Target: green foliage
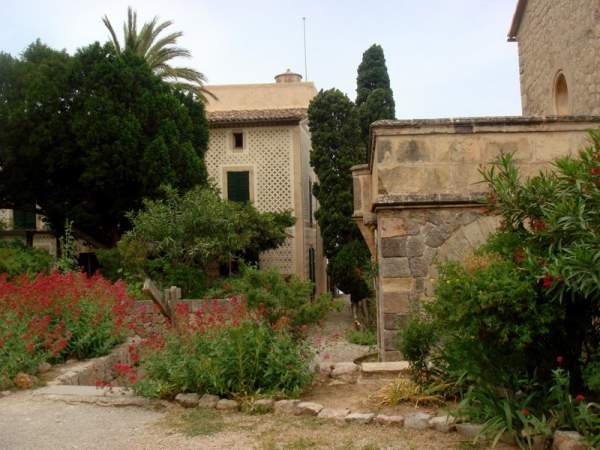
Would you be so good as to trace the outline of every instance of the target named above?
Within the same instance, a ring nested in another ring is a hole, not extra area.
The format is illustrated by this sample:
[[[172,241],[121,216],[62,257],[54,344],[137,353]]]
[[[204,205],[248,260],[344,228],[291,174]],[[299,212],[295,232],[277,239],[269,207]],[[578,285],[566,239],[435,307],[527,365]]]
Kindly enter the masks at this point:
[[[9,278],[22,274],[26,274],[32,276],[38,273],[47,273],[50,269],[51,265],[53,261],[53,257],[45,251],[27,246],[20,241],[15,240],[13,241],[0,241],[0,273],[7,273]]]
[[[408,322],[399,332],[397,337],[398,343],[398,347],[404,358],[409,361],[414,374],[417,379],[423,380],[429,377],[428,362],[433,347],[437,340],[437,336],[432,323],[416,313],[410,317]]]
[[[201,295],[207,288],[206,270],[219,264],[231,265],[233,261],[255,256],[263,251],[275,248],[283,243],[287,236],[285,229],[293,225],[294,219],[288,211],[273,213],[260,213],[250,204],[241,204],[222,200],[217,192],[211,188],[197,187],[182,194],[167,186],[164,190],[164,199],[144,201],[144,209],[129,215],[133,227],[119,243],[118,248],[126,273],[142,278],[147,275],[162,285],[176,285],[182,288],[185,296]]]
[[[36,203],[54,230],[61,236],[66,217],[74,221],[74,228],[103,243],[114,244],[129,225],[124,213],[140,208],[144,197],[153,198],[158,197],[160,184],[167,183],[184,190],[207,181],[203,160],[208,138],[208,127],[203,105],[189,96],[185,96],[154,75],[144,60],[128,52],[116,56],[111,45],[102,46],[97,43],[81,49],[73,56],[50,49],[38,41],[30,46],[18,59],[3,54],[0,58],[0,71],[3,75],[0,90],[0,163],[5,174],[0,185],[0,201],[7,207]]]
[[[376,331],[371,329],[359,330],[354,330],[354,329],[349,332],[347,337],[349,342],[359,345],[370,346],[377,346],[377,338]]]
[[[319,180],[312,191],[319,202],[319,208],[315,215],[321,230],[325,253],[330,262],[330,271],[337,286],[343,291],[351,294],[356,301],[370,294],[369,286],[365,284],[360,272],[365,261],[363,255],[369,255],[356,223],[352,220],[353,208],[351,167],[364,161],[365,150],[360,139],[360,129],[356,109],[350,99],[336,88],[326,91],[321,91],[310,103],[308,113],[312,142],[311,163]],[[355,255],[362,255],[354,267],[346,271],[350,258]],[[342,254],[340,261],[336,261],[337,256],[346,245],[351,245]]]
[[[72,231],[73,222],[67,219],[65,221],[64,234],[59,238],[60,248],[60,257],[57,262],[58,269],[63,273],[78,270],[79,268],[78,262],[76,256],[76,250],[75,239],[73,235],[73,229]]]
[[[265,322],[247,319],[236,325],[216,327],[202,333],[194,333],[183,336],[172,334],[168,336],[164,345],[160,350],[143,354],[141,364],[146,376],[134,386],[138,393],[148,396],[170,397],[179,392],[209,393],[222,396],[247,395],[258,393],[297,395],[310,384],[313,375],[309,367],[309,353],[304,344],[296,341],[283,330],[275,331]]]
[[[314,287],[312,283],[301,280],[295,276],[284,276],[273,269],[265,270],[259,270],[250,266],[243,265],[239,276],[226,279],[220,289],[211,291],[211,297],[224,297],[234,295],[240,295],[246,298],[248,306],[253,309],[264,309],[265,317],[272,325],[284,320],[294,327],[315,323],[323,319],[328,312],[332,310],[334,304],[329,294],[323,294],[316,298],[311,298]]]
[[[369,145],[369,128],[372,123],[378,120],[395,118],[395,104],[388,74],[383,50],[380,45],[374,44],[364,52],[362,60],[358,68],[357,85],[357,93],[356,104],[358,111],[362,139],[366,149]]]
[[[342,244],[338,249],[335,255],[329,260],[328,271],[335,281],[337,286],[344,292],[350,294],[353,301],[367,298],[372,295],[372,280],[369,279],[369,272],[371,268],[370,253],[364,241],[359,239]]]

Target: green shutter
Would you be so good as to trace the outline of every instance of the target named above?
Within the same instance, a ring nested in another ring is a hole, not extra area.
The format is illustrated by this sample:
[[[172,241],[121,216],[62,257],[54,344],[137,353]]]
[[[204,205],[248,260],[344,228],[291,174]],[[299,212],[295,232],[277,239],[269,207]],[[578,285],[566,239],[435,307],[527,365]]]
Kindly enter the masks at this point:
[[[14,229],[21,230],[25,229],[28,230],[36,230],[36,215],[34,211],[29,210],[13,209],[13,215]]]
[[[241,202],[249,202],[250,198],[249,173],[248,171],[242,171],[238,172],[227,172],[227,188],[228,198],[230,201]]]

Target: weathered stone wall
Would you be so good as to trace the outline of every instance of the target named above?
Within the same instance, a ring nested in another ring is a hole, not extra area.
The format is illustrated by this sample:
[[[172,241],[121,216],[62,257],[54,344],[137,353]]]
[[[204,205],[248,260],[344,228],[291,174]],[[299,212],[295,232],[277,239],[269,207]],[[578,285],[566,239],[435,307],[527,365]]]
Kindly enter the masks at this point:
[[[488,188],[481,181],[480,169],[504,151],[513,153],[523,176],[531,176],[549,167],[549,162],[559,156],[578,151],[589,143],[586,129],[600,127],[600,117],[529,118],[528,117],[406,121],[379,121],[372,126],[372,152],[369,165],[353,167],[354,195],[354,216],[376,262],[378,270],[377,288],[378,328],[381,360],[394,360],[401,356],[395,349],[393,338],[408,316],[424,298],[432,296],[437,273],[435,263],[450,260],[462,260],[480,246],[497,227],[499,218],[486,215],[480,201]]]
[[[420,299],[433,296],[434,282],[437,277],[436,262],[447,260],[461,261],[483,243],[488,235],[496,229],[498,222],[497,217],[485,215],[482,207],[466,206],[464,207],[412,208],[383,211],[378,218],[378,236],[379,304],[382,316],[382,341],[387,359],[397,359],[400,355],[395,352],[393,339],[399,329],[404,324],[407,317],[418,306]]]
[[[552,115],[557,113],[554,101],[554,87],[557,74],[562,70],[567,82],[570,114],[600,114],[600,73],[598,69],[600,62],[600,0],[528,0],[517,33],[519,52],[522,109],[524,115]]]

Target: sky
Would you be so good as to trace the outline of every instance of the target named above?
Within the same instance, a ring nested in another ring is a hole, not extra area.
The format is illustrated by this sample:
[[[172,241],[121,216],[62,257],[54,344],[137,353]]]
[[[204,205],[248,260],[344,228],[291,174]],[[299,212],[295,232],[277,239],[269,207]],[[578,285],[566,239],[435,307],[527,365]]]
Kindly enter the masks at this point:
[[[0,0],[0,50],[17,56],[36,38],[57,49],[65,49],[70,53],[95,41],[105,41],[109,36],[100,18],[106,14],[119,34],[129,5],[138,11],[138,23],[157,17],[175,22],[170,29],[185,33],[178,43],[192,52],[192,59],[177,61],[177,65],[190,66],[204,73],[212,84],[251,83],[273,82],[273,76],[288,69],[304,74],[304,61],[302,17],[306,17],[308,80],[313,81],[318,89],[338,88],[355,100],[356,70],[365,50],[375,42],[384,48],[398,119],[512,115],[521,115],[517,44],[507,42],[506,37],[517,0],[385,0],[376,2],[348,0],[306,0],[302,1],[276,0],[101,0]]]

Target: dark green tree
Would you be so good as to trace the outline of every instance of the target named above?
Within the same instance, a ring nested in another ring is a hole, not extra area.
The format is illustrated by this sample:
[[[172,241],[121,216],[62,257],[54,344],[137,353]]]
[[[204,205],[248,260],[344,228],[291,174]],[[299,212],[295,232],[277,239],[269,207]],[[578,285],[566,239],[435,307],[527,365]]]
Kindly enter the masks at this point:
[[[74,56],[53,50],[38,41],[30,46],[20,58],[0,55],[0,163],[0,204],[10,209],[35,204],[59,235],[66,218],[74,221],[74,228],[103,243],[114,244],[129,226],[125,212],[141,207],[143,198],[156,198],[160,184],[169,184],[177,188],[185,189],[206,182],[206,172],[203,160],[208,138],[208,127],[203,105],[191,97],[179,92],[156,76],[142,58],[126,52],[117,57],[112,46],[95,43],[78,51]]]
[[[363,58],[358,68],[357,83],[357,90],[356,107],[357,105],[361,131],[361,135],[366,149],[368,149],[369,125],[379,119],[395,119],[395,105],[384,55],[383,49],[379,44],[374,44],[363,53]]]
[[[370,291],[361,274],[362,268],[368,261],[368,251],[356,224],[352,219],[353,209],[352,178],[350,167],[363,162],[364,149],[360,137],[360,129],[356,108],[350,99],[337,89],[322,91],[311,101],[308,111],[309,124],[312,140],[311,163],[319,180],[314,187],[314,193],[319,203],[319,208],[315,215],[321,229],[324,245],[324,251],[330,262],[328,270],[338,288],[351,295],[353,301],[357,301],[367,296]]]

